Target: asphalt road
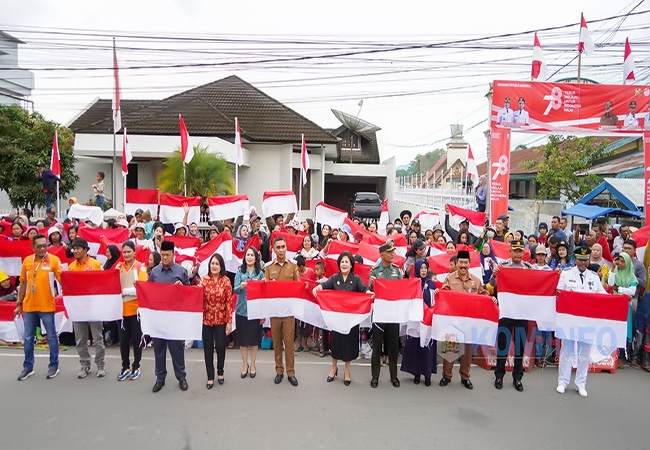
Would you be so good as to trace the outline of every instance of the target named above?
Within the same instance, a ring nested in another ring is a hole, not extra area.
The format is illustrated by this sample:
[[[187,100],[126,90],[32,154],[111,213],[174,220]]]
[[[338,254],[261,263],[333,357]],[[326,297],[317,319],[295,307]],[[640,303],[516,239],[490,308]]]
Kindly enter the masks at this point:
[[[493,373],[472,366],[473,392],[460,385],[456,367],[454,381],[445,388],[437,386],[439,374],[431,387],[413,384],[411,375],[400,373],[402,385],[398,390],[390,385],[387,368],[382,368],[379,389],[371,389],[369,360],[357,360],[352,367],[352,386],[343,386],[342,367],[334,383],[326,383],[330,360],[313,354],[296,353],[296,374],[301,385],[293,388],[286,379],[279,385],[274,385],[273,351],[260,351],[256,379],[240,379],[241,363],[238,350],[228,350],[224,384],[207,391],[202,349],[185,351],[189,391],[180,391],[169,362],[167,383],[161,392],[154,394],[153,351],[147,348],[143,358],[143,373],[137,381],[117,382],[115,378],[120,367],[119,349],[111,346],[107,351],[106,368],[110,376],[98,380],[95,366],[91,376],[82,380],[75,378],[79,367],[74,348],[61,352],[61,371],[57,378],[46,381],[47,351],[37,350],[36,374],[22,383],[15,380],[22,367],[22,349],[0,349],[1,449],[47,448],[52,449],[199,449],[222,448],[253,449],[450,448],[455,449],[649,449],[650,441],[647,435],[650,374],[629,367],[614,374],[590,374],[588,380],[589,398],[582,398],[572,389],[563,395],[556,394],[557,369],[534,369],[523,377],[524,393],[515,391],[507,374],[502,392],[493,388]]]

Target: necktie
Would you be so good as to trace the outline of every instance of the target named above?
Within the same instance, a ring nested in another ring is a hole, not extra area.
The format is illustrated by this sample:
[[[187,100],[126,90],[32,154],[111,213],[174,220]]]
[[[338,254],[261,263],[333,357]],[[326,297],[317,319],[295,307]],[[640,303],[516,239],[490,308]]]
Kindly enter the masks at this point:
[[[580,273],[581,283],[584,283],[584,274],[582,273]]]

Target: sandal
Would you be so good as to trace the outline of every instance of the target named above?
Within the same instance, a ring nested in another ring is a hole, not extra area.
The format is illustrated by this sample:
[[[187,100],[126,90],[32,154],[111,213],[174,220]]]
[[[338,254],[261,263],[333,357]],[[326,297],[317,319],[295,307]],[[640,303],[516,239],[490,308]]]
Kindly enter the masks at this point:
[[[302,352],[304,351],[304,347],[301,346],[299,347],[294,351],[298,352]]]

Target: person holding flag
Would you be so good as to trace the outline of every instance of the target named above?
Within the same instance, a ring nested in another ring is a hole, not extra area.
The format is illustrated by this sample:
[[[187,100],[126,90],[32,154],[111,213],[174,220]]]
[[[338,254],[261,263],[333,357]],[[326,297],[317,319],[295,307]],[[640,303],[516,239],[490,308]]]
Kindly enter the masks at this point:
[[[97,366],[97,377],[101,378],[106,375],[104,364],[105,349],[103,335],[103,322],[73,322],[74,331],[76,342],[76,347],[81,368],[76,378],[83,379],[91,372],[91,357],[88,348],[88,330],[90,329],[95,348],[95,362]],[[102,264],[98,261],[88,255],[89,246],[87,240],[80,238],[76,238],[72,245],[72,249],[75,260],[69,264],[68,271],[97,271],[102,270]]]
[[[576,266],[562,272],[558,284],[557,290],[589,292],[607,294],[597,274],[587,269],[590,258],[591,250],[585,246],[575,247],[574,254]],[[556,391],[561,394],[565,393],[566,387],[570,384],[576,341],[567,339],[561,339],[561,349],[558,370],[558,384]],[[581,397],[588,396],[586,389],[586,382],[590,361],[591,345],[577,341],[577,348],[578,359],[575,380],[576,389]]]
[[[142,353],[141,341],[142,337],[141,325],[137,315],[138,304],[135,291],[135,282],[140,281],[144,282],[148,280],[147,268],[145,264],[136,260],[135,255],[136,247],[132,240],[122,243],[122,254],[124,261],[118,263],[115,267],[121,274],[120,280],[124,280],[122,287],[123,303],[123,318],[122,325],[119,330],[121,361],[122,359],[122,369],[117,377],[117,381],[136,380],[140,374],[140,364]],[[129,359],[130,345],[132,345],[134,358],[132,366]],[[132,283],[131,287],[124,283]]]
[[[25,329],[24,358],[23,369],[18,377],[18,381],[23,381],[34,374],[34,346],[36,330],[42,320],[45,327],[50,356],[46,379],[53,379],[59,372],[59,345],[54,316],[55,312],[55,302],[50,283],[50,275],[52,275],[60,282],[61,275],[63,268],[58,257],[47,252],[47,238],[41,234],[37,234],[32,241],[32,247],[35,253],[24,260],[19,279],[20,283],[14,316],[19,316],[22,311]]]
[[[181,340],[171,340],[159,338],[153,338],[155,361],[155,369],[156,381],[151,391],[155,393],[160,391],[165,384],[165,379],[167,374],[166,363],[167,347],[169,349],[176,378],[179,382],[179,386],[182,391],[186,391],[189,387],[186,378],[184,355],[184,342]],[[161,263],[153,268],[149,276],[149,282],[167,283],[171,284],[188,286],[190,283],[187,271],[181,266],[174,262],[174,243],[171,241],[162,241],[161,246]]]
[[[37,166],[38,166],[39,178],[40,176],[43,186],[43,191],[45,194],[45,204],[46,208],[52,208],[52,196],[56,191],[56,183],[59,182],[64,185],[67,183],[58,176],[54,174],[51,170],[47,169],[44,163],[40,162]]]

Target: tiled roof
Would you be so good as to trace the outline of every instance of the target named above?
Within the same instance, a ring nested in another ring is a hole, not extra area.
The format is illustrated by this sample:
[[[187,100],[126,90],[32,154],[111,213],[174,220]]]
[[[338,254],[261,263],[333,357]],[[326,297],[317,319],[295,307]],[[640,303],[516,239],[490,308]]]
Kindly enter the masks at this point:
[[[159,101],[151,101],[139,108],[128,112],[122,102],[122,124],[128,128],[130,134],[143,135],[179,135],[178,113],[182,114],[190,135],[207,136],[234,137],[235,117],[238,117],[243,139],[254,142],[300,142],[303,132],[307,141],[311,143],[337,143],[337,138],[306,118],[277,101],[237,76],[232,76],[188,90]],[[77,133],[102,134],[112,131],[112,118],[109,112],[102,121],[88,119],[86,115],[93,112],[95,104],[72,123],[70,127]]]
[[[338,145],[339,162],[347,163],[370,164],[380,164],[380,157],[377,142],[376,133],[373,131],[364,133],[354,132],[361,136],[361,150],[356,150],[342,149],[340,141]],[[344,124],[338,128],[330,132],[335,136],[339,136],[348,129]]]
[[[85,111],[80,114],[69,126],[75,133],[82,133],[97,134],[112,133],[113,129],[112,114],[112,100],[106,99],[99,99],[94,103]],[[134,112],[147,107],[153,106],[158,100],[129,100],[123,99],[120,103],[122,117],[125,124],[124,119]]]

